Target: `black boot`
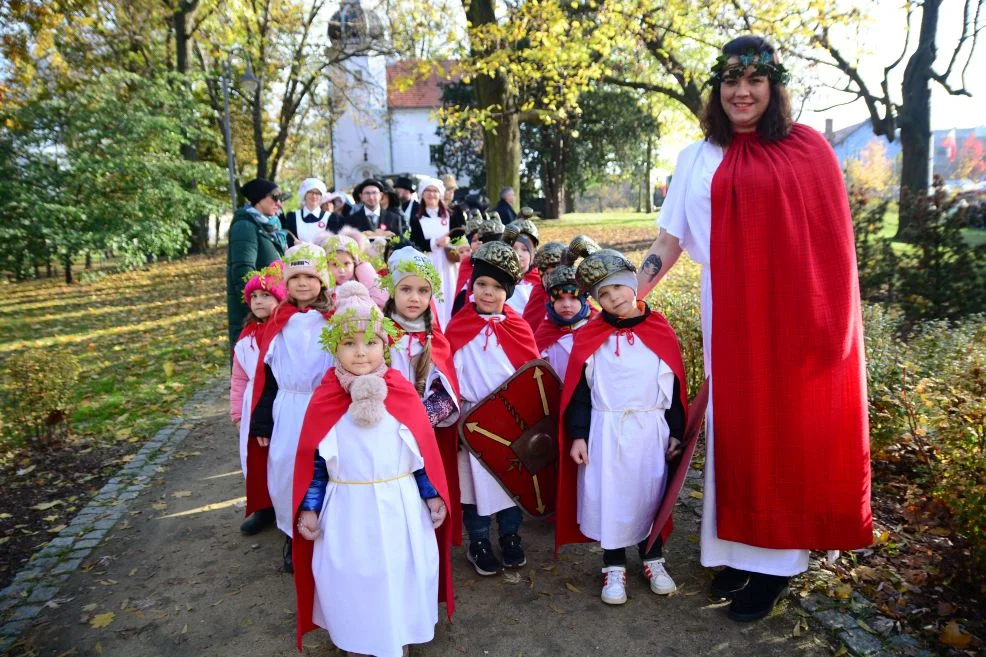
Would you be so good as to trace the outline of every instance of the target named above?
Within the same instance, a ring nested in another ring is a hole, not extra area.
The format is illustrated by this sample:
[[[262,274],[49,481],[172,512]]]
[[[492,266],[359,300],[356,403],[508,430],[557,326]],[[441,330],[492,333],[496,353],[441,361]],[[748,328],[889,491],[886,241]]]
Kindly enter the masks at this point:
[[[719,601],[732,600],[737,593],[747,586],[750,580],[751,573],[747,571],[727,567],[717,573],[711,584],[710,598],[715,601]]]
[[[240,529],[241,533],[247,536],[251,536],[256,534],[268,527],[274,525],[276,520],[275,513],[273,508],[266,508],[255,512],[241,524]]]
[[[284,546],[282,551],[283,567],[284,572],[289,574],[293,573],[292,541],[292,538],[286,536]]]
[[[748,585],[735,594],[728,608],[728,615],[731,620],[742,622],[750,622],[759,620],[769,615],[778,601],[788,594],[789,577],[767,575],[758,573],[752,573]]]
[[[501,536],[499,540],[503,562],[506,567],[513,568],[518,568],[526,565],[527,561],[522,545],[521,537],[518,534],[514,533]]]

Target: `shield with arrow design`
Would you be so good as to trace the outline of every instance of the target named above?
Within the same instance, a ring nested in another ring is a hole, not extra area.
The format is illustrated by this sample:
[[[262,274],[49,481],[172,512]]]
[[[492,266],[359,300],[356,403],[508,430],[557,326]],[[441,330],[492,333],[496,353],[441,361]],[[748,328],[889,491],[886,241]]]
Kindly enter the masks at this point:
[[[473,454],[525,512],[534,517],[544,517],[554,513],[557,476],[557,433],[562,382],[545,360],[534,360],[521,367],[507,380],[462,416],[457,426],[462,444]]]

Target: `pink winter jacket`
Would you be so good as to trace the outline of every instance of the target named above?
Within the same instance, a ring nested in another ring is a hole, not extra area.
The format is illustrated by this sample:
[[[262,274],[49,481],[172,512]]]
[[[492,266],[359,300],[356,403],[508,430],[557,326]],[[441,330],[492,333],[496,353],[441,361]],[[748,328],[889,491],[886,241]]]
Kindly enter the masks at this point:
[[[387,292],[379,287],[380,277],[369,262],[361,262],[356,266],[354,271],[355,279],[369,289],[370,298],[377,304],[379,308],[383,309],[389,297]]]
[[[233,366],[230,381],[230,416],[234,424],[240,423],[242,409],[243,397],[245,389],[249,380],[248,374],[243,368],[235,357],[233,359]]]

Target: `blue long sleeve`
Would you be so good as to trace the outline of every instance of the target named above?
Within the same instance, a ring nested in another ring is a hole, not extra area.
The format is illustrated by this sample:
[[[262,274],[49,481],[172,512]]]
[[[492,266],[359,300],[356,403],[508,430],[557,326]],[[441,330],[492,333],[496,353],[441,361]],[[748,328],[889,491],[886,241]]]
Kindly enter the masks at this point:
[[[424,469],[423,468],[414,472],[414,474],[421,498],[426,500],[432,498],[439,497],[438,491],[434,487],[428,478]]]
[[[304,497],[300,506],[300,510],[305,511],[312,511],[319,512],[323,504],[327,485],[329,478],[326,462],[316,450],[314,458],[314,466],[313,479]]]

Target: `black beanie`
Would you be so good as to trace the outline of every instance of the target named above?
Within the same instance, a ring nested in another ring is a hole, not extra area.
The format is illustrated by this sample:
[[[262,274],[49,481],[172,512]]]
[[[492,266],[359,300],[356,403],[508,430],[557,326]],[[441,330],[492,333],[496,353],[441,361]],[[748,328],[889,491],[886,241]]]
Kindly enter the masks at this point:
[[[241,192],[251,205],[255,205],[268,196],[272,192],[278,188],[276,184],[268,180],[260,178],[256,178],[244,184],[241,188]]]
[[[482,260],[473,260],[473,267],[471,275],[469,288],[471,294],[474,283],[479,276],[487,276],[492,278],[502,285],[506,292],[506,298],[508,299],[512,296],[516,284],[513,279],[508,273],[497,267]]]

